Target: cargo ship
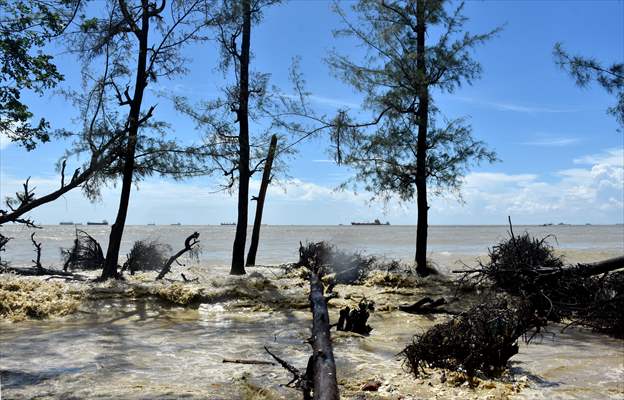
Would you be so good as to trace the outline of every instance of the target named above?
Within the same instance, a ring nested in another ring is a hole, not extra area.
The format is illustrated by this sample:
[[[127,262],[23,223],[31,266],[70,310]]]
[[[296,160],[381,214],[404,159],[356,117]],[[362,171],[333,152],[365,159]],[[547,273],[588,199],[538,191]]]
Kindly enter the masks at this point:
[[[376,219],[372,222],[351,222],[351,225],[375,225],[373,226],[382,225],[390,225],[389,221],[384,224],[381,223],[379,219]]]
[[[107,225],[109,224],[108,221],[104,220],[100,222],[91,222],[89,221],[85,224],[90,225]]]
[[[227,223],[223,222],[219,224],[222,226],[234,226],[237,224],[235,223]]]

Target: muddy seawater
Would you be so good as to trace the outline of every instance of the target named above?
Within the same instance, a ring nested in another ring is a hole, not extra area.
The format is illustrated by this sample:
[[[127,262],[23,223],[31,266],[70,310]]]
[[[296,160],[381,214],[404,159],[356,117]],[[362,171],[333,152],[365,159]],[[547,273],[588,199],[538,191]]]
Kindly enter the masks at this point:
[[[292,377],[279,366],[223,363],[223,359],[270,360],[264,346],[303,370],[311,352],[306,340],[310,334],[311,317],[307,305],[307,283],[295,273],[285,274],[283,269],[272,267],[251,267],[245,277],[228,276],[227,260],[234,231],[232,227],[152,226],[147,227],[129,226],[122,253],[126,253],[134,239],[159,239],[178,249],[188,233],[198,230],[203,248],[200,262],[175,267],[169,277],[179,281],[181,272],[199,281],[192,283],[153,282],[154,273],[138,274],[124,282],[90,283],[78,282],[56,283],[37,278],[0,277],[0,302],[25,302],[19,314],[0,320],[0,386],[3,399],[300,399],[298,391],[284,386]],[[398,353],[411,341],[413,335],[449,318],[445,315],[421,316],[399,312],[396,306],[417,301],[424,296],[450,298],[455,294],[450,271],[464,262],[470,265],[506,234],[506,227],[431,227],[431,257],[443,273],[440,277],[404,282],[376,277],[360,285],[337,285],[338,298],[330,302],[330,318],[335,321],[340,307],[357,304],[362,297],[374,301],[376,308],[368,323],[374,328],[369,337],[344,332],[332,333],[342,399],[396,399],[463,398],[486,399],[573,399],[624,398],[624,342],[583,329],[553,325],[529,344],[521,344],[519,353],[512,358],[510,375],[503,381],[479,380],[476,387],[470,387],[461,377],[432,370],[416,379],[404,369]],[[299,240],[330,240],[342,248],[407,261],[412,258],[414,227],[278,227],[264,226],[258,263],[272,265],[296,261]],[[517,227],[537,235],[556,234],[554,245],[571,262],[592,261],[624,253],[624,227],[618,226],[556,227]],[[36,235],[44,244],[44,265],[60,265],[59,247],[72,245],[74,227],[45,227]],[[3,227],[3,234],[14,238],[5,256],[15,265],[28,265],[32,256],[28,232],[15,227]],[[477,294],[466,294],[448,307],[460,309],[477,300]],[[82,227],[106,244],[107,227]],[[370,380],[382,383],[377,392],[362,392],[361,387]],[[54,305],[41,310],[27,298],[36,298]]]

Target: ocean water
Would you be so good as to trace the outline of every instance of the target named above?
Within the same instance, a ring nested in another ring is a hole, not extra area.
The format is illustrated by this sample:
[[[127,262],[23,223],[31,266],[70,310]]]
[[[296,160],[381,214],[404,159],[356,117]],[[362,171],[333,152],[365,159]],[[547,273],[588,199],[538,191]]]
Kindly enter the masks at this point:
[[[261,298],[245,301],[235,298],[195,307],[175,307],[148,299],[104,297],[81,304],[79,312],[63,318],[14,322],[0,321],[0,398],[25,399],[110,399],[248,399],[244,394],[245,381],[275,391],[284,399],[300,398],[300,393],[282,386],[291,378],[281,367],[249,365],[223,364],[223,358],[268,359],[262,348],[267,345],[298,367],[304,368],[311,351],[305,341],[309,337],[310,315],[309,310],[293,307],[274,309],[264,307]],[[397,355],[416,333],[445,320],[444,316],[423,316],[379,310],[371,315],[370,324],[375,328],[369,337],[347,336],[332,333],[339,378],[358,388],[369,378],[384,381],[384,391],[395,387],[409,399],[425,398],[484,399],[498,398],[527,399],[624,399],[624,342],[583,329],[572,328],[561,332],[563,326],[554,324],[530,345],[521,344],[519,354],[511,359],[511,369],[519,381],[529,385],[518,393],[486,388],[473,389],[439,384],[439,378],[414,379],[405,373]],[[263,226],[258,260],[260,264],[277,264],[296,261],[299,242],[327,240],[344,249],[410,262],[413,258],[415,226]],[[198,231],[203,249],[199,265],[188,266],[191,276],[200,278],[198,285],[208,292],[236,286],[237,293],[262,281],[258,275],[273,279],[280,272],[273,268],[255,268],[248,277],[232,277],[227,274],[234,226],[128,226],[124,238],[122,254],[126,253],[135,240],[159,240],[177,249],[191,232]],[[585,262],[624,254],[624,226],[514,226],[515,234],[526,231],[538,237],[552,235],[551,244],[571,262]],[[444,272],[456,268],[458,262],[470,263],[508,235],[506,226],[434,226],[430,228],[429,255]],[[344,291],[340,301],[348,302],[347,290],[375,301],[377,305],[411,304],[424,296],[440,296],[436,285],[393,291],[389,288],[362,286],[338,289]],[[59,248],[71,246],[76,229],[70,226],[45,226],[35,234],[43,244],[42,262],[46,265],[61,265]],[[31,230],[15,226],[3,226],[2,233],[13,238],[3,256],[15,265],[30,265],[34,254],[30,240]],[[305,301],[305,285],[274,279],[272,297],[295,293]],[[105,249],[110,226],[80,226],[101,241]],[[330,308],[332,321],[337,319],[338,307]],[[109,282],[102,287],[116,287],[119,283]],[[144,284],[158,285],[148,278]]]
[[[326,240],[345,250],[362,252],[366,254],[409,262],[413,262],[415,247],[415,226],[304,226],[268,225],[262,227],[257,260],[258,265],[272,265],[297,261],[299,242]],[[550,243],[571,262],[587,262],[624,254],[624,225],[564,225],[560,226],[513,226],[516,235],[526,231],[537,237],[549,236]],[[491,226],[431,226],[429,230],[428,247],[428,256],[444,271],[456,268],[462,263],[473,264],[476,257],[487,254],[488,248],[508,237],[509,226]],[[185,225],[179,226],[135,226],[126,226],[120,254],[125,255],[136,240],[157,240],[170,245],[175,251],[183,246],[184,239],[195,231],[199,231],[202,250],[200,261],[203,265],[229,265],[235,230],[234,226]],[[30,238],[31,232],[36,232],[36,240],[42,242],[42,263],[50,266],[61,265],[60,249],[72,246],[76,228],[84,230],[97,239],[105,251],[111,226],[69,226],[51,225],[35,230],[13,225],[4,225],[0,230],[5,236],[13,237],[2,257],[16,266],[30,265],[35,253]],[[249,228],[248,238],[252,235]]]

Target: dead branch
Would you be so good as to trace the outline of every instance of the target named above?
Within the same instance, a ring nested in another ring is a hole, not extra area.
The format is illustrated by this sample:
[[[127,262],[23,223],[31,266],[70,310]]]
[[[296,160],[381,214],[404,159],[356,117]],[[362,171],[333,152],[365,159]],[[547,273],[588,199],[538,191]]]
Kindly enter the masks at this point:
[[[284,386],[296,388],[302,391],[304,400],[312,400],[311,392],[313,387],[312,377],[313,361],[313,357],[309,358],[308,364],[305,372],[303,373],[298,369],[269,350],[268,346],[264,346],[265,351],[275,359],[281,366],[292,374],[293,378]]]
[[[196,251],[199,247],[195,247],[199,244],[199,232],[195,232],[187,237],[184,244],[184,248],[179,251],[168,259],[168,260],[164,265],[156,280],[161,280],[166,274],[170,272],[172,263],[180,257],[187,252],[192,252]]]
[[[41,242],[36,242],[34,238],[35,234],[35,232],[34,231],[31,235],[31,240],[35,248],[36,254],[36,260],[32,260],[38,270],[42,268],[41,261]]]
[[[256,360],[233,359],[231,359],[223,358],[222,362],[225,363],[245,364],[252,365],[276,365],[275,363],[270,361]]]
[[[409,305],[401,305],[397,308],[402,311],[413,314],[425,315],[430,314],[453,314],[453,312],[439,307],[448,303],[446,301],[443,297],[436,300],[434,300],[428,297],[424,297],[424,298],[413,304]]]

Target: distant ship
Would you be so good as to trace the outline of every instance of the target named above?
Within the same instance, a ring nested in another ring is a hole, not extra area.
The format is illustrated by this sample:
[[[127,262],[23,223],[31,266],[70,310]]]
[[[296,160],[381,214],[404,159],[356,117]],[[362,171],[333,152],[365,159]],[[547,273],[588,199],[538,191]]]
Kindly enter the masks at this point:
[[[234,226],[237,224],[235,223],[227,223],[223,222],[219,224],[222,226]]]
[[[179,222],[170,224],[172,226],[179,226],[182,224]]]
[[[60,222],[59,225],[75,225],[75,223],[70,221],[66,222]]]
[[[89,221],[85,224],[90,225],[107,225],[109,224],[108,221],[104,220],[100,222],[91,222]]]
[[[351,222],[351,225],[390,225],[389,221],[384,224],[381,223],[379,219],[376,219],[372,222]]]
[[[149,223],[146,225],[150,226],[154,226],[156,224],[154,223]]]

